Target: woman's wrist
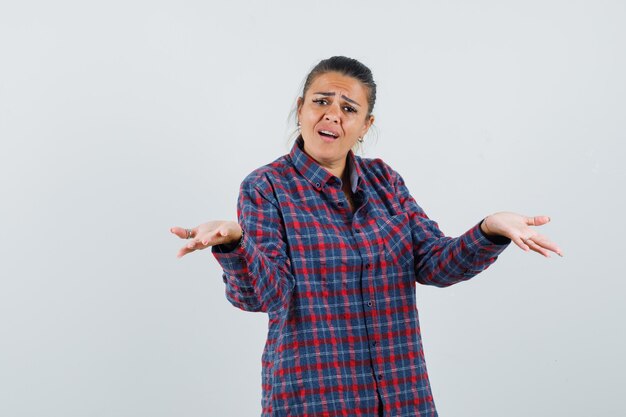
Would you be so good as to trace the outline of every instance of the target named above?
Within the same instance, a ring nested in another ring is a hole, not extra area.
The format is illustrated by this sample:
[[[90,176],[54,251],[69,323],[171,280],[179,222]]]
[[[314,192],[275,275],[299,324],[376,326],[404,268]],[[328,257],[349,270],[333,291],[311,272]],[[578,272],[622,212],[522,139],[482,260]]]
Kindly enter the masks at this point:
[[[245,233],[243,229],[241,229],[241,234],[239,239],[237,240],[236,245],[235,247],[238,248],[242,246],[243,244],[244,237]]]
[[[490,231],[487,223],[490,216],[488,216],[484,218],[480,225],[481,231],[487,236],[493,236],[497,235]]]
[[[244,232],[242,228],[241,233],[239,239],[223,243],[220,245],[223,249],[224,251],[229,252],[234,250],[237,249],[242,246],[244,238]]]
[[[491,243],[501,245],[507,244],[511,242],[509,238],[500,234],[495,233],[491,231],[488,224],[488,220],[490,216],[488,216],[482,220],[479,226],[481,232]]]

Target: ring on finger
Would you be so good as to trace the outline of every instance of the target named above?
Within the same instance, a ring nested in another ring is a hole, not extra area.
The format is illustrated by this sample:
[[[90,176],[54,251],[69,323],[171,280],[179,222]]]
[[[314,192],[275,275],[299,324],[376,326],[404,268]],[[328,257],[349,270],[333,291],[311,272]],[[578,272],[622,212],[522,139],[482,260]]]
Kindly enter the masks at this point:
[[[190,239],[192,236],[192,230],[190,229],[185,229],[186,233],[186,239]]]

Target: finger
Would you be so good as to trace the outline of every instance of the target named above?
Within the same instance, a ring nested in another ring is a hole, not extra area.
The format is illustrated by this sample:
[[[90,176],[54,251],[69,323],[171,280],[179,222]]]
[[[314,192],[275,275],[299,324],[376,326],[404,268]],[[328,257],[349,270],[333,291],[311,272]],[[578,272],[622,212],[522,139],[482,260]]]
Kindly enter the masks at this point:
[[[549,258],[550,257],[549,252],[538,244],[533,240],[528,238],[525,242],[529,247],[532,250],[538,253],[539,253],[545,257]]]
[[[196,239],[191,239],[184,247],[180,249],[178,254],[177,257],[181,257],[187,254],[197,250],[201,250],[205,249],[210,245],[206,245]]]
[[[212,243],[211,234],[209,233],[205,233],[201,235],[198,235],[196,238],[197,242],[198,241],[203,245],[207,246],[205,245],[214,244]]]
[[[172,227],[171,229],[170,227],[170,232],[178,236],[179,238],[186,239],[195,237],[197,232],[197,228],[189,229],[178,227]],[[188,236],[188,230],[192,231],[191,232],[190,236]]]
[[[519,247],[523,250],[527,252],[531,249],[524,243],[524,242],[520,236],[513,238],[512,241]]]
[[[181,258],[187,254],[192,252],[196,250],[197,249],[189,248],[188,246],[184,246],[179,250],[177,254],[177,258]]]
[[[544,236],[542,235],[536,235],[533,237],[533,241],[542,247],[557,254],[562,257],[563,253],[559,246]]]
[[[214,240],[215,238],[216,242],[223,243],[227,241],[229,233],[227,229],[220,228],[215,231],[214,236]]]
[[[189,249],[199,250],[204,249],[208,246],[206,245],[198,239],[191,239],[187,245],[186,247],[191,248]]]
[[[197,236],[195,240],[200,244],[206,246],[211,246],[219,244],[220,237],[218,232],[219,231],[215,230],[213,231],[207,232]]]
[[[540,226],[550,222],[550,217],[546,216],[537,216],[533,217],[530,217],[526,219],[526,221],[527,225],[532,226]]]

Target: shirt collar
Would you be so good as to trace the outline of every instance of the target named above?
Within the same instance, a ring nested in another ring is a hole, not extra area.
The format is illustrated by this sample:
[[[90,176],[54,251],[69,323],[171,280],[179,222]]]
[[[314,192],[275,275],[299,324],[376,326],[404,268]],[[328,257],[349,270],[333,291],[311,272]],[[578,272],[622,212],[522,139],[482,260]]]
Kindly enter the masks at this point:
[[[303,151],[304,141],[300,135],[296,140],[289,155],[297,171],[302,175],[317,189],[321,189],[328,181],[338,179]],[[362,172],[359,166],[358,159],[351,150],[348,152],[346,168],[349,170],[350,183],[352,191],[356,192],[358,186],[361,180]]]

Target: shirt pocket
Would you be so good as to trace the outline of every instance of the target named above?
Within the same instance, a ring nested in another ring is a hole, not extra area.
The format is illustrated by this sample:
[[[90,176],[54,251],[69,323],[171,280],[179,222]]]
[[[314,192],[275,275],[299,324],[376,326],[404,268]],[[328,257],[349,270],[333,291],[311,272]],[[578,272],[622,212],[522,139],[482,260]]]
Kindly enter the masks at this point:
[[[294,234],[294,244],[292,248],[292,263],[296,278],[299,293],[305,294],[309,297],[326,297],[342,289],[346,284],[346,274],[353,268],[351,264],[355,264],[361,259],[354,256],[352,249],[340,231],[331,224],[324,224],[316,222],[306,230],[297,230]]]
[[[413,244],[411,230],[408,215],[405,213],[392,216],[384,216],[376,219],[377,222],[381,244],[381,248],[384,252],[381,256],[381,260],[388,266],[405,267],[413,263]]]

